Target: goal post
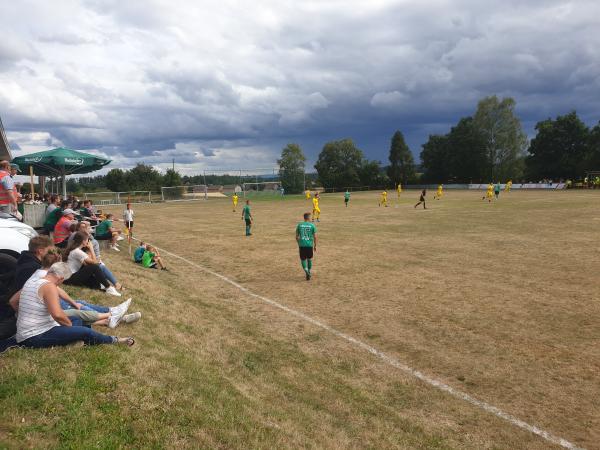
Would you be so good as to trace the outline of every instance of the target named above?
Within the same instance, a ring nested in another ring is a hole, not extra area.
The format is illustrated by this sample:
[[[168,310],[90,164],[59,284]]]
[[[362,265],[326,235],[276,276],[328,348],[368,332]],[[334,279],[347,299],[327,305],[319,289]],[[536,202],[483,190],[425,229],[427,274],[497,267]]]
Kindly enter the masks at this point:
[[[151,191],[142,191],[116,192],[109,191],[105,192],[94,192],[84,193],[84,200],[91,200],[96,205],[116,205],[125,204],[129,202],[134,203],[151,203],[152,199],[151,195]]]

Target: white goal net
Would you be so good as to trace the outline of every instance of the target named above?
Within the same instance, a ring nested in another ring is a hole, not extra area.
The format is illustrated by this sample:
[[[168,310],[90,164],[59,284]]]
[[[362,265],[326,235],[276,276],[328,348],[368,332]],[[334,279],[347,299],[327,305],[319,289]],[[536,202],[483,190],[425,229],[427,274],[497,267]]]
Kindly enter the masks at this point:
[[[96,192],[84,193],[84,200],[91,200],[94,205],[117,205],[129,203],[150,203],[152,199],[150,191],[131,191],[129,192]]]

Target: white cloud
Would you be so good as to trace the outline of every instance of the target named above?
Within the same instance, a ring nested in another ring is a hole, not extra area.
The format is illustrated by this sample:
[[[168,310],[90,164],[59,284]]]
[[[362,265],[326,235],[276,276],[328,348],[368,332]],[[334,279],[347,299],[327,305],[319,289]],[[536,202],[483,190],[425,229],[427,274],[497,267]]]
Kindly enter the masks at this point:
[[[216,164],[226,167],[274,163],[282,145],[292,141],[304,145],[311,161],[326,140],[354,136],[371,159],[386,160],[386,149],[380,145],[381,138],[403,127],[414,150],[427,138],[426,129],[449,127],[464,115],[472,113],[479,98],[494,93],[514,96],[524,121],[529,123],[576,108],[587,120],[600,118],[597,96],[600,68],[600,3],[592,1],[521,1],[431,0],[423,2],[401,0],[304,2],[259,0],[251,3],[229,0],[219,2],[86,0],[0,2],[0,23],[5,37],[0,43],[0,114],[11,136],[25,152],[44,147],[32,137],[44,132],[48,139],[76,148],[101,150],[125,167],[145,158],[159,166],[177,155],[199,155],[185,162],[188,171]]]

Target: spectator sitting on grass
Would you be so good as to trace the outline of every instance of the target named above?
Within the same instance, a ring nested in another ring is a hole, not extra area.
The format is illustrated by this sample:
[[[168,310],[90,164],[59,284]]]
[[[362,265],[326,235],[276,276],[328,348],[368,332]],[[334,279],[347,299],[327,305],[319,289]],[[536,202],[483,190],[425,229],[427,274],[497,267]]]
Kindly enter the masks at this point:
[[[167,270],[167,269],[162,260],[158,252],[154,246],[148,245],[146,250],[143,255],[142,259],[142,263],[144,267],[148,268],[152,268],[156,269],[158,266],[162,270]]]
[[[89,240],[87,233],[80,231],[75,234],[73,239],[64,252],[63,259],[67,262],[73,275],[68,279],[66,284],[85,286],[92,289],[104,289],[108,295],[122,296],[109,281],[100,267],[94,253],[92,244]],[[87,253],[83,251],[84,246],[90,250]]]
[[[135,249],[133,257],[135,263],[143,264],[142,263],[143,256],[146,250],[146,245],[144,242],[140,242],[140,245]]]
[[[94,239],[93,235],[91,231],[91,224],[87,221],[83,221],[78,223],[75,231],[81,231],[87,233],[89,241],[92,243],[93,252],[100,267],[107,279],[114,285],[116,289],[120,291],[122,289],[122,285],[118,282],[116,278],[112,272],[101,259],[100,247],[98,241]],[[72,240],[75,234],[74,232],[68,240]]]
[[[99,333],[90,328],[73,325],[60,306],[58,288],[60,284],[71,276],[71,272],[67,263],[54,263],[48,270],[46,276],[39,278],[33,278],[27,281],[22,289],[20,297],[16,339],[17,343],[25,347],[36,348],[62,346],[81,341],[86,345],[109,344],[124,344],[128,346],[134,345],[135,340],[131,337],[120,338]]]
[[[106,219],[101,222],[96,228],[95,237],[96,240],[109,240],[110,242],[111,249],[116,251],[120,251],[117,245],[117,240],[120,240],[120,231],[113,227],[113,220],[119,220],[117,219],[113,219],[113,214],[107,214]]]
[[[42,261],[49,252],[59,253],[58,249],[54,247],[50,238],[46,236],[37,236],[29,240],[29,250],[22,252],[17,262],[14,279],[14,284],[12,287],[12,292],[19,291],[33,274],[42,268]],[[61,307],[66,310],[70,308],[85,311],[95,311],[101,313],[108,313],[115,314],[124,304],[110,308],[106,306],[97,305],[81,300],[74,301],[65,291],[59,288]],[[45,267],[49,267],[52,263],[47,263]]]
[[[80,325],[89,326],[93,325],[104,326],[114,329],[122,320],[126,323],[131,323],[135,322],[141,318],[141,313],[125,314],[131,302],[131,298],[116,307],[110,308],[106,308],[106,312],[100,312],[88,306],[84,311],[82,303],[74,301],[65,291],[58,287],[59,303],[65,314],[70,318],[74,325]],[[32,275],[29,280],[42,278],[46,276],[49,268],[54,264],[61,261],[59,250],[54,248],[48,251],[42,259],[41,268]],[[10,304],[14,311],[18,312],[21,291],[17,291],[10,300]]]

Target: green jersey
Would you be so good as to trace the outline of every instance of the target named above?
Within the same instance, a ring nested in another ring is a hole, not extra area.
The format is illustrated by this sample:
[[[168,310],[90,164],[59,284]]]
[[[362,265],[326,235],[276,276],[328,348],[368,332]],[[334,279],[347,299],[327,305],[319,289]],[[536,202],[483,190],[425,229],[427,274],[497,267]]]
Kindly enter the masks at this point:
[[[347,202],[350,198],[350,192],[345,192],[344,197]]]
[[[311,222],[301,222],[297,225],[296,232],[299,237],[298,242],[299,247],[307,247],[312,248],[314,245],[314,237],[317,231],[316,226]]]
[[[243,208],[243,215],[244,219],[250,219],[251,217],[250,205],[245,205]]]
[[[142,265],[147,268],[151,267],[152,263],[154,262],[153,259],[155,255],[154,253],[149,251],[145,251],[142,257]]]
[[[112,221],[110,220],[103,220],[96,228],[96,235],[98,236],[102,236],[107,234],[111,231],[108,229],[112,227]]]

